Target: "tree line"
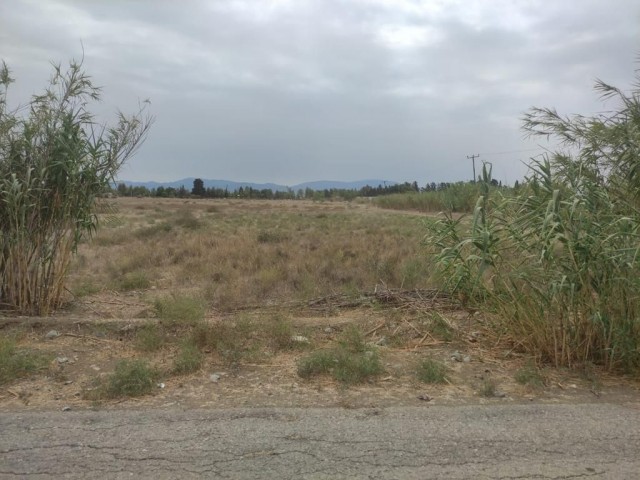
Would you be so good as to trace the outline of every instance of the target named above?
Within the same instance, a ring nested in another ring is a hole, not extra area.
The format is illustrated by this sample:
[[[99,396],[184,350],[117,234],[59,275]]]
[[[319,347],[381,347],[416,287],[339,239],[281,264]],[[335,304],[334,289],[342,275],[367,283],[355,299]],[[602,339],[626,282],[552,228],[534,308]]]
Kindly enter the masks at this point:
[[[277,200],[282,199],[298,200],[303,199],[311,200],[338,199],[350,200],[359,197],[374,197],[402,193],[441,191],[447,190],[453,186],[473,182],[455,182],[426,183],[424,187],[420,187],[416,181],[385,185],[379,185],[375,187],[367,185],[359,189],[340,189],[336,188],[315,190],[310,188],[292,190],[255,189],[249,186],[231,190],[227,188],[211,187],[205,187],[202,179],[196,178],[193,182],[193,187],[189,190],[183,185],[177,188],[160,186],[150,189],[144,186],[133,186],[122,183],[118,184],[114,192],[119,196],[154,197],[167,198],[187,198],[191,197],[204,198],[232,198]],[[495,182],[497,187],[500,182]]]

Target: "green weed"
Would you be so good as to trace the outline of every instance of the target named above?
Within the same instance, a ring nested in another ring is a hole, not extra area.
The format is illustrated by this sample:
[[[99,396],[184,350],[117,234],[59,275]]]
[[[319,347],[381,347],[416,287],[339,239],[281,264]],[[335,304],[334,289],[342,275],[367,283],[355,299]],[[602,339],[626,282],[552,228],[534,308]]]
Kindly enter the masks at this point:
[[[181,347],[177,356],[174,361],[173,372],[177,374],[186,374],[194,372],[200,369],[204,360],[204,356],[197,346],[192,343],[185,342]]]
[[[163,347],[166,341],[166,336],[164,330],[160,325],[151,322],[146,324],[136,332],[135,339],[135,345],[137,349],[147,352],[154,352]]]
[[[135,271],[126,273],[120,277],[116,283],[116,288],[121,291],[143,290],[148,288],[152,285],[146,273],[142,271]]]
[[[537,388],[544,386],[545,380],[539,369],[532,363],[528,363],[516,371],[514,378],[517,383]]]
[[[158,318],[173,326],[182,325],[194,325],[203,320],[205,313],[205,307],[204,303],[201,299],[184,295],[175,295],[156,300],[155,304],[155,308]]]
[[[447,372],[448,370],[446,366],[443,362],[430,358],[425,358],[420,361],[416,370],[416,376],[421,382],[433,384],[442,383],[447,383]]]
[[[326,350],[319,350],[303,357],[298,363],[297,372],[300,377],[307,378],[321,374],[329,374],[336,380],[346,384],[355,384],[365,382],[381,374],[384,370],[377,351],[365,344],[362,335],[356,327],[350,326],[341,336],[335,348]]]
[[[14,340],[10,338],[4,338],[0,337],[0,385],[34,374],[46,368],[49,361],[49,357],[43,354],[17,348]]]
[[[487,397],[492,397],[496,396],[497,386],[496,382],[492,379],[487,378],[483,380],[483,381],[478,392],[480,396]]]
[[[156,383],[159,377],[159,372],[148,365],[148,363],[142,360],[122,360],[117,363],[114,373],[107,377],[104,383],[100,385],[97,389],[89,393],[89,397],[95,400],[106,398],[136,397],[145,395],[151,393],[156,387]]]

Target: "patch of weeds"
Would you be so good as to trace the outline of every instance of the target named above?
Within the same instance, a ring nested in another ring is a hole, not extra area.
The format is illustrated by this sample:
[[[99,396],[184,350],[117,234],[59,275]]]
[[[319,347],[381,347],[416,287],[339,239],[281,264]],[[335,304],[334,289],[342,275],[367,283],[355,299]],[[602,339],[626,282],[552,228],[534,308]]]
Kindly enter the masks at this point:
[[[186,374],[194,372],[200,369],[204,360],[204,356],[195,344],[187,342],[185,342],[181,347],[177,357],[174,360],[173,372],[177,374]]]
[[[338,340],[339,347],[346,351],[354,353],[362,353],[368,350],[368,346],[365,342],[361,332],[355,325],[349,325],[342,333]]]
[[[315,375],[330,373],[335,366],[336,362],[336,358],[333,351],[325,350],[318,350],[302,358],[298,363],[297,372],[300,377],[305,378],[309,378]]]
[[[545,379],[544,378],[537,367],[532,363],[527,363],[526,365],[516,371],[514,378],[517,383],[537,388],[543,387],[545,383]]]
[[[596,368],[593,363],[587,362],[579,369],[580,375],[583,379],[590,383],[590,387],[592,391],[598,392],[602,389],[602,385],[599,377],[598,376]]]
[[[289,319],[281,315],[276,315],[265,322],[263,326],[264,330],[269,342],[275,351],[284,350],[293,348],[297,344],[302,342],[296,342],[293,340],[294,332],[292,323]]]
[[[187,230],[196,230],[202,228],[204,225],[204,223],[190,212],[184,212],[174,219],[173,222],[175,225],[183,228]]]
[[[439,313],[434,312],[431,317],[430,328],[430,332],[435,336],[441,339],[446,342],[450,342],[454,340],[455,336],[455,330],[449,321]]]
[[[49,357],[43,354],[17,348],[14,340],[10,338],[0,338],[0,385],[34,374],[46,368],[49,361]]]
[[[486,377],[481,385],[478,393],[482,396],[487,397],[492,397],[496,396],[497,386],[496,382],[492,379]]]
[[[282,233],[276,231],[270,230],[263,230],[258,233],[257,238],[257,242],[265,244],[270,243],[278,243],[283,241],[287,239],[286,235]]]
[[[151,286],[151,282],[148,278],[146,273],[142,271],[136,271],[134,272],[129,272],[125,274],[117,281],[116,288],[121,291],[127,291],[147,289]]]
[[[218,325],[214,333],[214,347],[227,364],[231,366],[237,366],[241,360],[245,349],[246,335],[243,331],[247,323],[241,321],[239,324],[223,323]]]
[[[373,350],[369,350],[359,354],[354,354],[350,352],[339,351],[337,357],[337,361],[332,374],[335,379],[346,384],[353,384],[362,383],[382,373],[383,369],[377,352]]]
[[[101,286],[100,286],[92,282],[88,281],[80,284],[76,286],[72,289],[72,293],[75,297],[80,298],[98,293],[102,290]]]
[[[193,326],[191,333],[190,342],[200,348],[215,347],[216,336],[215,327],[214,325],[211,325],[205,322],[199,322]]]
[[[135,339],[135,345],[138,350],[149,352],[153,352],[158,350],[163,347],[166,341],[166,336],[162,327],[155,323],[146,323],[146,324],[136,332]]]
[[[117,363],[114,373],[107,377],[101,385],[87,394],[88,398],[95,400],[106,398],[139,397],[151,393],[154,389],[159,376],[159,372],[153,368],[146,362],[142,360],[122,360]]]
[[[321,374],[329,374],[336,380],[346,384],[362,383],[382,373],[383,369],[379,356],[376,350],[370,347],[365,343],[361,333],[356,327],[351,326],[343,332],[336,347],[332,349],[315,351],[299,360],[297,372],[300,377],[305,378]]]
[[[160,235],[170,232],[174,228],[169,223],[163,222],[164,223],[155,224],[149,227],[142,228],[134,232],[134,236],[139,239],[144,240]]]
[[[157,315],[160,319],[166,321],[170,326],[183,325],[194,325],[203,320],[205,313],[205,307],[204,303],[201,299],[189,296],[178,295],[171,296],[156,300],[154,305]]]
[[[416,375],[419,380],[425,383],[435,384],[440,383],[446,383],[447,379],[446,375],[448,370],[445,364],[441,361],[431,358],[425,358],[419,362],[416,371]]]

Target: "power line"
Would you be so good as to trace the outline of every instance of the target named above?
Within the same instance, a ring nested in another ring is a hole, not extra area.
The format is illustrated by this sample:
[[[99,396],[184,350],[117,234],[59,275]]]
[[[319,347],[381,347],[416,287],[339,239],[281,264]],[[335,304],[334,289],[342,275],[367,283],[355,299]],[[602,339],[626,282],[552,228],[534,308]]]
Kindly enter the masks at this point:
[[[544,148],[540,147],[536,148],[528,149],[506,151],[496,152],[484,153],[485,157],[487,155],[498,155],[507,154],[518,153],[536,151],[545,150]],[[471,157],[466,157],[469,158]]]

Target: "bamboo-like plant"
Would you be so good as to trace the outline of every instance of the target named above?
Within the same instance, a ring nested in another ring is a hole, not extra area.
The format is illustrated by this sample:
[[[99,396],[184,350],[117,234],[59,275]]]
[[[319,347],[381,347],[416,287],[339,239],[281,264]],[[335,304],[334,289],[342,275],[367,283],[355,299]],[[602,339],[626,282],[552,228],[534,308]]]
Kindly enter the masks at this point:
[[[598,81],[596,89],[608,99],[616,98],[621,102],[616,112],[590,117],[562,117],[553,109],[532,109],[524,118],[524,130],[532,135],[556,136],[568,150],[546,156],[531,163],[531,173],[524,185],[514,196],[479,197],[470,227],[466,230],[446,219],[431,225],[428,243],[435,247],[436,260],[448,288],[498,314],[500,328],[509,332],[515,344],[538,358],[561,366],[595,362],[613,368],[640,369],[640,159],[640,79],[631,95]]]
[[[82,238],[93,233],[97,226],[96,203],[101,195],[106,192],[119,169],[144,141],[153,119],[146,113],[146,105],[141,106],[138,112],[130,117],[118,112],[117,125],[110,127],[98,124],[88,109],[90,102],[100,100],[100,91],[83,70],[81,62],[72,61],[66,71],[55,65],[50,85],[42,95],[34,96],[26,106],[11,112],[7,106],[7,89],[13,81],[7,66],[3,61],[0,68],[0,305],[26,314],[46,315],[60,305],[70,259]]]

